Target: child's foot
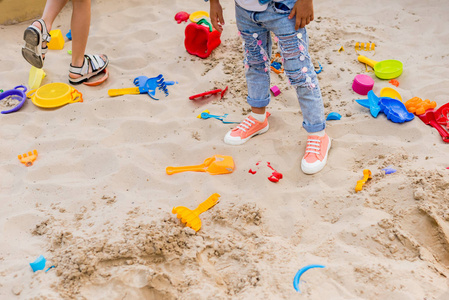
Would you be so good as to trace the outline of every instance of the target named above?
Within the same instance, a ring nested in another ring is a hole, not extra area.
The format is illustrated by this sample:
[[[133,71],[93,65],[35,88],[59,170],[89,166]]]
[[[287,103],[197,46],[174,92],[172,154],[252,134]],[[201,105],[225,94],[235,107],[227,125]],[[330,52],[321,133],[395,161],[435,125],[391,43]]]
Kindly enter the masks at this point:
[[[107,56],[103,54],[104,55],[84,55],[83,65],[79,67],[74,66],[70,65],[69,74],[69,82],[72,84],[79,84],[86,81],[92,77],[98,74],[104,70],[108,65],[109,61]]]
[[[301,162],[301,167],[302,171],[306,174],[314,174],[322,170],[326,164],[329,150],[331,146],[331,140],[326,133],[324,136],[318,136],[314,135],[308,136],[306,149],[305,154]]]
[[[42,68],[46,53],[48,49],[47,44],[51,38],[48,31],[45,23],[43,19],[40,19],[33,22],[31,26],[27,27],[24,33],[24,37],[25,45],[22,49],[22,54],[25,59],[32,65],[37,68]]]
[[[235,128],[230,131],[225,135],[224,140],[225,143],[231,145],[239,145],[243,144],[247,141],[252,137],[259,134],[265,133],[269,129],[268,118],[271,114],[268,112],[266,112],[266,116],[263,122],[258,121],[250,115],[245,119]]]

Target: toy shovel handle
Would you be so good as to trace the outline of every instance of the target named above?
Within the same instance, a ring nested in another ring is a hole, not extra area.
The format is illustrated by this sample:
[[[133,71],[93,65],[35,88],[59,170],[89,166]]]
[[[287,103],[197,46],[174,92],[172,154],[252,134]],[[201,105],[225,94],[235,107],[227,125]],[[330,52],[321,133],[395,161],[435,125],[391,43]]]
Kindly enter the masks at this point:
[[[208,210],[212,207],[217,203],[220,196],[218,193],[215,193],[212,195],[206,200],[199,205],[193,212],[197,215],[198,215]]]
[[[369,65],[370,66],[374,68],[374,67],[378,62],[368,58],[368,57],[361,55],[358,56],[358,61]]]
[[[432,119],[433,120],[430,120],[429,124],[437,130],[441,136],[444,142],[449,142],[449,133],[444,130],[443,128],[436,120]]]
[[[169,176],[170,175],[177,173],[188,171],[205,172],[205,165],[203,164],[199,165],[190,166],[172,167],[168,167],[166,168],[166,172]]]
[[[114,96],[118,96],[128,94],[140,94],[140,92],[139,87],[134,87],[132,88],[112,89],[108,90],[108,95],[112,97]]]

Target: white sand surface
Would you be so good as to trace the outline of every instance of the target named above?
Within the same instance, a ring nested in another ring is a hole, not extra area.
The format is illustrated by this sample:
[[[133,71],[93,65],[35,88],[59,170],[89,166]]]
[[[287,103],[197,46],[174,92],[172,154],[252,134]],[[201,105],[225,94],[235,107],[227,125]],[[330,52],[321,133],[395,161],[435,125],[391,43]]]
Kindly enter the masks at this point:
[[[19,112],[0,116],[0,299],[428,299],[449,300],[449,144],[445,144],[435,130],[418,119],[402,124],[392,123],[382,114],[375,118],[353,100],[365,98],[353,92],[351,86],[355,74],[367,73],[375,79],[374,93],[392,85],[365,71],[365,66],[357,61],[355,42],[375,42],[377,51],[360,53],[377,60],[398,59],[405,65],[398,90],[406,101],[415,96],[436,101],[439,107],[449,101],[449,5],[447,1],[389,0],[366,1],[337,0],[315,1],[315,21],[308,26],[311,56],[324,67],[319,77],[326,113],[339,112],[342,120],[328,122],[327,132],[334,139],[326,169],[313,176],[302,174],[300,164],[307,134],[301,126],[302,116],[293,90],[284,75],[272,74],[272,80],[283,92],[270,103],[270,131],[241,146],[234,147],[223,144],[223,136],[231,127],[213,119],[204,120],[195,117],[206,109],[217,115],[227,114],[230,121],[240,121],[248,111],[241,44],[235,24],[233,0],[222,1],[226,23],[221,44],[207,60],[188,55],[183,44],[185,23],[177,24],[173,16],[180,11],[208,10],[208,4],[202,1],[93,0],[88,53],[106,53],[110,59],[110,78],[98,87],[77,86],[85,101],[50,110],[36,107],[29,99]],[[21,56],[23,31],[30,22],[1,27],[0,88],[6,90],[28,82],[29,66]],[[159,74],[180,83],[168,87],[168,97],[158,92],[159,100],[153,100],[147,95],[108,96],[107,89],[133,87],[133,78],[142,75],[153,77]],[[197,165],[214,154],[231,155],[237,167],[232,174],[213,176],[206,173],[187,172],[169,176],[164,172],[167,166]],[[181,224],[170,211],[175,206],[194,208],[214,193],[222,195],[217,205],[201,215],[202,227],[197,233]],[[71,43],[67,42],[63,50],[48,52],[44,68],[47,76],[42,83],[67,82]],[[214,97],[198,102],[187,99],[191,95],[227,86],[230,91],[223,100]],[[323,264],[326,268],[309,270],[302,276],[301,295],[293,289],[292,282],[296,271],[310,264]],[[65,34],[69,30],[71,9],[69,4],[53,24]],[[42,254],[54,269],[33,273],[29,264]],[[25,167],[16,156],[34,149],[40,154],[32,167]],[[363,178],[363,169],[370,169],[373,177],[357,194],[354,189],[357,181]],[[267,161],[285,177],[277,183],[270,182]],[[382,168],[393,166],[398,172],[386,175]],[[253,176],[248,169],[259,170]],[[342,44],[346,51],[337,51]]]

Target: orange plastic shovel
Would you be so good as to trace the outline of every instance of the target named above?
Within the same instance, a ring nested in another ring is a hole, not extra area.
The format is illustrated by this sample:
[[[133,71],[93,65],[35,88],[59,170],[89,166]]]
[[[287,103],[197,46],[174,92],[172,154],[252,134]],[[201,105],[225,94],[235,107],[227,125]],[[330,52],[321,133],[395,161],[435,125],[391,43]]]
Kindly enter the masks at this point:
[[[215,175],[232,173],[235,167],[235,165],[232,156],[217,155],[211,156],[213,157],[206,158],[203,164],[191,166],[173,167],[166,167],[166,174],[170,175],[181,172],[190,171],[203,172],[207,172],[212,175]]]
[[[372,172],[368,169],[364,169],[363,171],[363,175],[364,175],[363,179],[358,181],[357,182],[355,189],[356,192],[358,192],[362,190],[363,186],[368,180],[372,178],[371,173]]]
[[[195,209],[191,210],[185,207],[179,206],[172,209],[172,214],[177,214],[177,218],[179,219],[189,227],[197,231],[200,229],[202,224],[199,215],[212,207],[217,203],[220,196],[218,193],[215,193],[202,203]]]

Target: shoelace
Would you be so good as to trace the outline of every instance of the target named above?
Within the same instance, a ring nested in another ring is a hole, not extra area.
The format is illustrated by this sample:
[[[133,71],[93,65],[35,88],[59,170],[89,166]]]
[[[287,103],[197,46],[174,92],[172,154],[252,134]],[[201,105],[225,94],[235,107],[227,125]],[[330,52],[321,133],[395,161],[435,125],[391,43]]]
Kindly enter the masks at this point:
[[[239,124],[235,129],[236,130],[240,129],[241,130],[245,132],[247,132],[245,131],[251,127],[251,126],[255,124],[255,122],[253,121],[248,117]]]
[[[308,139],[307,142],[307,146],[305,151],[306,155],[307,153],[311,153],[320,154],[321,144],[321,140],[313,139]]]

